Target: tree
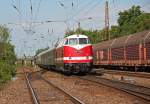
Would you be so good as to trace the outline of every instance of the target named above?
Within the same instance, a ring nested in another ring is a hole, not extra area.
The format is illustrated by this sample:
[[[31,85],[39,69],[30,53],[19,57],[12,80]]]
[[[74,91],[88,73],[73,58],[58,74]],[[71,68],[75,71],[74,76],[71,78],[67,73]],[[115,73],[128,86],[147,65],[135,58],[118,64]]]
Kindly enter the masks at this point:
[[[142,13],[141,15],[137,17],[135,21],[136,21],[135,29],[136,31],[137,32],[150,29],[150,13]]]
[[[119,26],[111,26],[111,29],[109,31],[111,40],[112,38],[116,38],[120,36],[120,30]]]
[[[142,11],[141,13],[140,6],[132,6],[129,10],[125,10],[125,11],[119,13],[119,15],[118,22],[119,26],[123,26],[124,24],[128,23],[133,19],[140,15],[141,15]]]
[[[129,10],[125,10],[125,11],[119,13],[118,24],[118,28],[120,29],[119,32],[120,36],[125,35],[131,34],[145,30],[150,29],[150,25],[149,22],[145,21],[148,20],[150,20],[150,13],[144,13],[144,12],[140,10],[140,6],[132,6]]]
[[[9,30],[6,26],[2,26],[1,24],[0,29],[0,84],[3,83],[7,82],[9,80],[14,76],[16,71],[15,68],[16,54],[15,56],[14,46],[10,44],[12,43],[9,42]]]
[[[111,27],[109,30],[110,37],[111,39],[119,37],[126,35],[132,34],[138,32],[146,30],[149,30],[150,28],[150,13],[144,13],[144,12],[140,10],[140,6],[133,6],[129,9],[124,11],[122,11],[119,13],[119,17],[117,21],[118,21],[118,25],[112,26]],[[103,41],[105,41],[105,31],[104,29],[100,30],[93,30],[95,31],[88,30],[84,30],[81,28],[76,29],[78,30],[72,30],[74,31],[67,32],[65,36],[68,36],[74,34],[81,33],[88,36],[92,41],[92,43],[97,43]]]
[[[99,30],[101,31],[95,30],[93,31],[89,30],[85,30],[81,28],[80,29],[78,28],[77,30],[73,30],[68,32],[67,31],[65,37],[66,37],[73,34],[83,34],[87,36],[91,39],[91,41],[93,44],[98,42],[102,41],[104,34],[104,30]],[[79,30],[80,30],[80,31],[79,32]]]
[[[7,26],[0,26],[0,41],[1,43],[6,42],[10,41],[9,40],[9,32],[8,28],[5,27]]]

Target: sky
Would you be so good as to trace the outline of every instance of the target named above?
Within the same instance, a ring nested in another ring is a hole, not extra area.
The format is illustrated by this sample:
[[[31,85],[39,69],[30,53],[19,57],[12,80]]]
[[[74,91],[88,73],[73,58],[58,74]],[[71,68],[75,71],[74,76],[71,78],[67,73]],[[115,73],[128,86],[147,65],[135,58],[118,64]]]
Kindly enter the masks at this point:
[[[15,46],[15,51],[17,55],[17,56],[21,57],[25,54],[27,56],[31,56],[35,55],[35,51],[38,49],[48,47],[53,48],[54,44],[57,42],[58,38],[60,39],[64,37],[65,31],[68,29],[72,30],[77,28],[77,23],[80,22],[83,29],[88,29],[92,30],[105,28],[104,27],[104,21],[105,13],[104,15],[105,7],[105,1],[109,1],[109,17],[110,25],[116,25],[117,23],[118,13],[121,11],[129,9],[132,5],[140,5],[142,11],[150,13],[150,0],[1,0],[0,7],[0,24],[4,25],[5,24],[10,30],[11,39],[11,43]],[[52,22],[45,22],[47,21],[54,21]],[[90,16],[93,19],[89,19]]]

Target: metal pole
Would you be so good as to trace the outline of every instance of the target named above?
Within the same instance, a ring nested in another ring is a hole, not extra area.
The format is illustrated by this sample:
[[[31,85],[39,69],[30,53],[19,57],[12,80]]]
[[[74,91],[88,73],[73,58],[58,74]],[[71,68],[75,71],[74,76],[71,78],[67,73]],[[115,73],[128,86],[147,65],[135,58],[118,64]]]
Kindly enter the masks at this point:
[[[106,39],[110,40],[109,27],[109,12],[108,1],[106,1],[105,4],[105,35],[104,39]]]

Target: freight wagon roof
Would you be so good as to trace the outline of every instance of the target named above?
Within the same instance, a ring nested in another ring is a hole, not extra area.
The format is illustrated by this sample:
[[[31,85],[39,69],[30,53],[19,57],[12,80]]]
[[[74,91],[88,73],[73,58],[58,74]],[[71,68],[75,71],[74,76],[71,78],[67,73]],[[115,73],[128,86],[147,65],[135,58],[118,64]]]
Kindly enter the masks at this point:
[[[135,45],[136,44],[143,43],[145,38],[147,37],[145,36],[149,36],[150,37],[148,34],[150,31],[148,30],[145,31],[136,33],[128,35],[129,36],[125,36],[117,38],[115,42],[113,43],[112,48],[123,47],[121,46]]]
[[[112,45],[111,44],[111,48],[115,48],[125,46],[125,44],[126,44],[128,39],[129,39],[130,36],[125,36],[117,38],[116,38]]]
[[[145,39],[145,42],[150,42],[150,30],[145,30],[145,31],[133,34],[129,34],[131,35],[121,37],[107,41],[105,41],[92,45],[97,49],[106,49],[112,47],[110,48],[114,48],[121,47],[127,45],[132,45],[139,44],[141,41],[143,43]]]
[[[143,41],[148,42],[150,42],[150,30],[146,30],[148,31],[145,31],[145,36]]]
[[[114,40],[113,38],[113,40],[105,41],[98,43],[93,45],[94,49],[96,48],[97,49],[105,49],[109,48],[111,44]]]
[[[145,38],[145,42],[150,42],[150,30],[149,30]]]
[[[132,45],[136,44],[143,43],[145,39],[147,39],[149,40],[150,38],[149,39],[150,36],[147,36],[150,35],[150,34],[149,34],[150,30],[146,30],[146,31],[141,32],[130,35],[129,39],[128,40],[126,45]],[[148,38],[146,38],[146,37],[147,37]]]

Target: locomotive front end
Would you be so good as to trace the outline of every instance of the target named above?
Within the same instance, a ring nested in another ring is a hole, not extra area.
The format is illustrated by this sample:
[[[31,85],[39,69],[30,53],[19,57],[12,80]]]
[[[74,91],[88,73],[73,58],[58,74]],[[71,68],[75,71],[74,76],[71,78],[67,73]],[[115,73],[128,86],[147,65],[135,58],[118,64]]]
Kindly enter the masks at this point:
[[[67,36],[66,41],[64,47],[64,53],[63,57],[64,65],[64,69],[70,72],[75,73],[86,73],[91,71],[92,67],[93,59],[92,46],[88,37],[84,35],[73,35],[68,37]]]

